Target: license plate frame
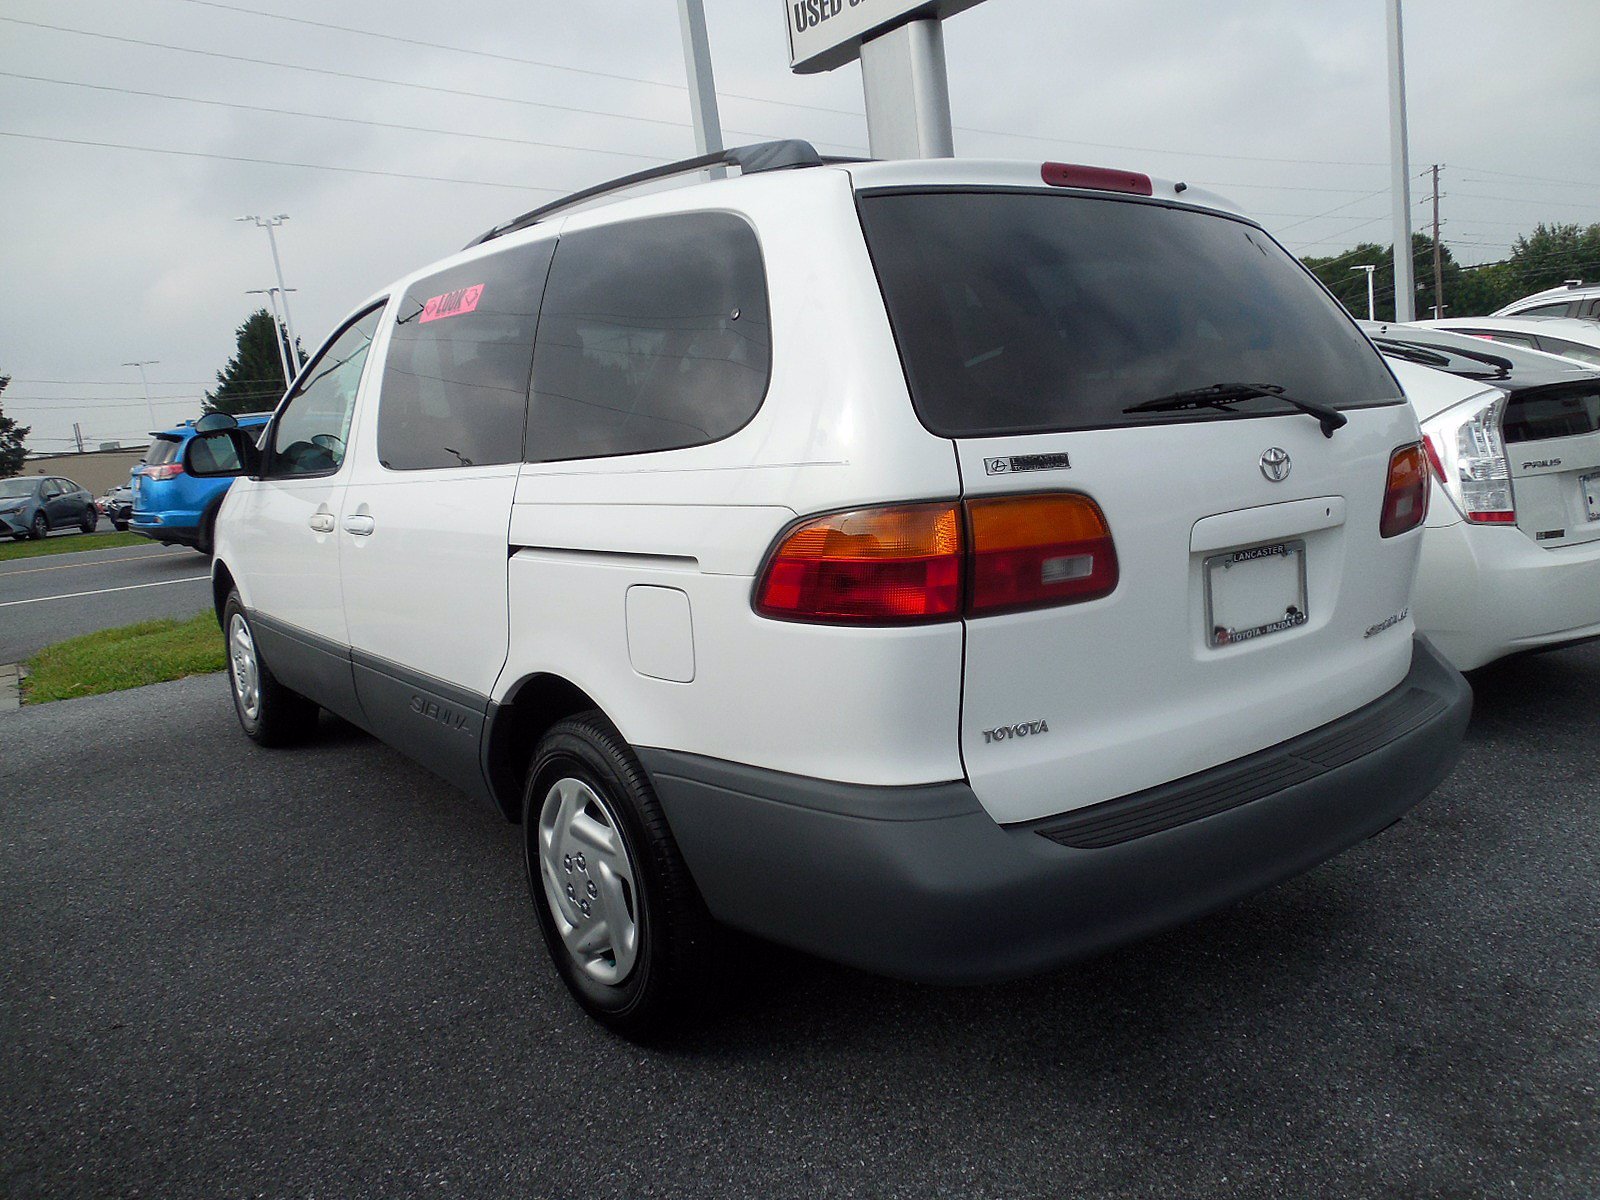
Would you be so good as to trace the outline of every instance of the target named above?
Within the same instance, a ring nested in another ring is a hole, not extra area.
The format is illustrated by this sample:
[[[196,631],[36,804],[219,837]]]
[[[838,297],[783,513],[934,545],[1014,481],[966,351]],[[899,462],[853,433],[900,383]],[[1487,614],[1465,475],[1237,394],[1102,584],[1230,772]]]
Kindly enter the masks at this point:
[[[1225,648],[1298,628],[1308,623],[1306,544],[1303,539],[1286,539],[1233,550],[1204,558],[1202,567],[1207,645],[1213,649]],[[1263,611],[1263,603],[1270,607],[1287,598],[1282,618]],[[1248,614],[1243,623],[1226,624],[1241,612]],[[1241,583],[1247,572],[1254,577],[1251,584]],[[1276,599],[1263,600],[1262,593],[1276,594]],[[1256,594],[1246,593],[1253,583]],[[1241,575],[1230,576],[1237,568]]]
[[[1587,518],[1591,522],[1600,521],[1600,471],[1584,475],[1579,477],[1579,485],[1585,501]]]

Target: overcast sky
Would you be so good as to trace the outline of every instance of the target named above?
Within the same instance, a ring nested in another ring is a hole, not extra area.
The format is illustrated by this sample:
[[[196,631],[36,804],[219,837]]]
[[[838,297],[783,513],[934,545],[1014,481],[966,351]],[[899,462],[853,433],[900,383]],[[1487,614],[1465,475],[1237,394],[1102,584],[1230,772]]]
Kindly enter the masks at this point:
[[[453,251],[488,226],[566,191],[693,151],[675,0],[487,0],[449,4],[394,0],[0,0],[0,134],[0,159],[0,372],[15,376],[0,404],[35,429],[31,449],[65,449],[76,419],[91,441],[141,437],[150,426],[132,359],[146,359],[162,423],[196,414],[203,389],[232,352],[235,329],[261,300],[243,293],[273,283],[266,234],[231,220],[242,213],[290,214],[279,240],[299,334],[310,351],[352,306],[399,275]],[[1234,198],[1301,254],[1331,254],[1360,240],[1389,241],[1384,0],[990,0],[945,26],[958,155],[1093,162],[1202,183]],[[1600,222],[1600,0],[1406,0],[1412,167],[1444,162],[1444,236],[1461,262],[1494,261],[1538,221]],[[825,151],[865,153],[860,72],[853,64],[820,77],[790,74],[781,0],[705,0],[727,139],[805,136]],[[289,21],[283,16],[388,34],[393,40]],[[1428,189],[1415,181],[1419,224]]]

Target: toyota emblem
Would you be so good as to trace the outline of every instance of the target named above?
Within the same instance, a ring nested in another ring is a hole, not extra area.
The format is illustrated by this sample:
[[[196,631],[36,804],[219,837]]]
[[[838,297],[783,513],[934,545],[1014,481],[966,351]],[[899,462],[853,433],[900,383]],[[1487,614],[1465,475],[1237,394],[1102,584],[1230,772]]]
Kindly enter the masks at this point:
[[[1275,483],[1284,481],[1290,473],[1292,464],[1289,454],[1280,447],[1271,447],[1262,453],[1259,462],[1261,472],[1266,479]]]

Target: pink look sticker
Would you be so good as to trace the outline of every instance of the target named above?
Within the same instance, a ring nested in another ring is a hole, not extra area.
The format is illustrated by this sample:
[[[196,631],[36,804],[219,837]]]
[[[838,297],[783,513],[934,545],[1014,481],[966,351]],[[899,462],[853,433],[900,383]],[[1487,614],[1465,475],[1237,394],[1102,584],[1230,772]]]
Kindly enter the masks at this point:
[[[431,298],[426,301],[420,319],[423,323],[473,312],[477,306],[485,285],[479,284],[451,291]]]

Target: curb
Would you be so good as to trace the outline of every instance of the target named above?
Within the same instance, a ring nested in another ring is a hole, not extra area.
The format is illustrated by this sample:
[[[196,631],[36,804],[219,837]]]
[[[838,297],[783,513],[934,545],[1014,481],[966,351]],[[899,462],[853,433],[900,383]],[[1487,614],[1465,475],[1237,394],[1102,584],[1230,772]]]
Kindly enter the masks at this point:
[[[0,713],[20,709],[20,691],[21,665],[16,663],[0,665]]]

